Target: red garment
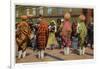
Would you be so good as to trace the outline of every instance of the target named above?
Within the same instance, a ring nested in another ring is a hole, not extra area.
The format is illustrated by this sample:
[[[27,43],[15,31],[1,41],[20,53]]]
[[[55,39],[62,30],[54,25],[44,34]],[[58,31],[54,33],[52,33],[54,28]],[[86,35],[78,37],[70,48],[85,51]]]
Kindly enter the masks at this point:
[[[64,27],[63,28],[67,31],[71,31],[71,23],[68,21],[67,20],[64,24]]]
[[[64,47],[67,47],[65,46],[70,47],[72,43],[70,39],[67,39],[67,38],[63,36],[62,38],[62,42],[64,43],[62,43]]]
[[[68,21],[67,20],[64,24],[62,31],[62,36],[63,46],[67,46],[67,47],[71,46],[71,38],[70,40],[71,34],[71,23]]]
[[[45,23],[40,23],[39,28],[38,26],[37,37],[37,45],[38,49],[45,49],[46,45],[47,45],[48,35],[48,25]]]

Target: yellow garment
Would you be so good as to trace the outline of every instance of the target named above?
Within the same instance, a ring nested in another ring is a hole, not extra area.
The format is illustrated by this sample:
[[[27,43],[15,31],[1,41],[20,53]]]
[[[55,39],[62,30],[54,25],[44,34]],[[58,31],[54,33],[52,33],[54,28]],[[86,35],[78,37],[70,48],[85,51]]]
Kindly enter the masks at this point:
[[[54,32],[50,32],[49,35],[47,46],[47,48],[50,48],[51,45],[57,45],[57,41],[55,35],[55,33]]]

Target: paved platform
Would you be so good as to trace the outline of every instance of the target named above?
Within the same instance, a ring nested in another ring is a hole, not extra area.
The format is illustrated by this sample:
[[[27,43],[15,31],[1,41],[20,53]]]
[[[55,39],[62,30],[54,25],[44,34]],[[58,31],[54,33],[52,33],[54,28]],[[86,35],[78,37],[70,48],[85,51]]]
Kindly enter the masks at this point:
[[[42,62],[55,61],[63,61],[67,60],[65,61],[70,60],[76,60],[89,59],[93,59],[93,50],[87,47],[86,50],[85,54],[80,56],[81,55],[79,55],[76,53],[72,51],[72,50],[71,48],[71,53],[68,55],[64,55],[63,53],[63,49],[59,49],[47,50],[45,52],[45,58],[43,59],[38,59],[37,56],[37,51],[33,51],[32,48],[28,48],[27,50],[27,54],[26,57],[25,57],[21,59],[17,59],[16,57],[16,63],[23,63],[36,62]]]

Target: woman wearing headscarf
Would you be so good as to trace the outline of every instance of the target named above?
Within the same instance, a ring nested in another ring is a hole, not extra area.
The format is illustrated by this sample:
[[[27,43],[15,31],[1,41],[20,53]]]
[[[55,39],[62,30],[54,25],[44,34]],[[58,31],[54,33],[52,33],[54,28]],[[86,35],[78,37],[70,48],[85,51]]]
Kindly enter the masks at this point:
[[[16,42],[18,46],[18,59],[22,58],[20,57],[24,58],[26,55],[26,51],[28,44],[30,38],[31,40],[31,30],[29,24],[27,22],[28,17],[26,15],[22,15],[21,18],[23,20],[19,23],[17,25],[16,38]]]
[[[57,41],[55,35],[55,34],[57,30],[56,22],[53,20],[50,22],[49,29],[49,36],[47,46],[47,48],[50,48],[51,50],[55,47],[53,46],[57,46]]]
[[[84,55],[85,53],[85,41],[87,34],[87,30],[84,20],[85,22],[85,16],[84,15],[80,15],[79,18],[80,19],[78,23],[78,28],[79,40],[79,53],[80,55]]]
[[[71,41],[70,37],[71,39],[71,30],[72,32],[71,27],[70,18],[70,16],[71,18],[70,13],[67,12],[64,16],[64,24],[62,30],[62,41],[64,49],[64,55],[68,55],[70,52]]]
[[[44,57],[44,52],[47,44],[48,36],[48,24],[46,20],[44,19],[43,18],[40,22],[40,23],[37,30],[36,36],[37,40],[36,38],[37,42],[38,54],[38,58],[39,58],[43,59]]]

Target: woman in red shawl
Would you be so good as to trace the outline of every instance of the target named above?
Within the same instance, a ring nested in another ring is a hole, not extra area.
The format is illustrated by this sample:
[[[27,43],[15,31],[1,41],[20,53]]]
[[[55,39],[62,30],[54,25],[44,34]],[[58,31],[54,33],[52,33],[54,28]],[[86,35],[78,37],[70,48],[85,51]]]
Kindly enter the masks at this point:
[[[70,37],[71,39],[71,30],[72,32],[71,28],[70,17],[71,17],[69,13],[66,13],[64,16],[64,24],[62,30],[62,40],[64,48],[64,55],[68,55],[70,52],[71,41]]]
[[[37,36],[37,47],[39,51],[38,52],[38,58],[44,58],[44,51],[46,47],[48,38],[48,24],[47,23],[43,18],[40,22],[39,27],[38,25]]]

